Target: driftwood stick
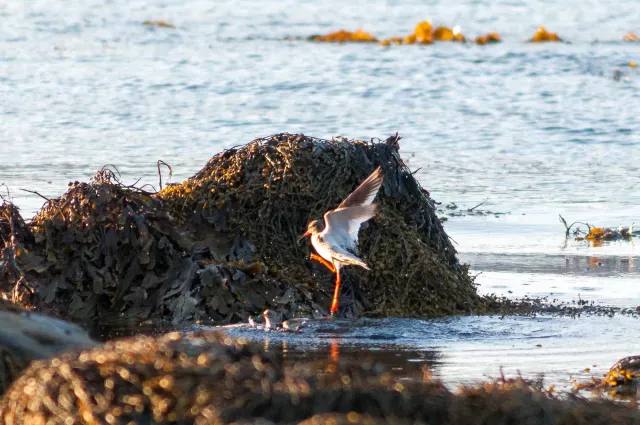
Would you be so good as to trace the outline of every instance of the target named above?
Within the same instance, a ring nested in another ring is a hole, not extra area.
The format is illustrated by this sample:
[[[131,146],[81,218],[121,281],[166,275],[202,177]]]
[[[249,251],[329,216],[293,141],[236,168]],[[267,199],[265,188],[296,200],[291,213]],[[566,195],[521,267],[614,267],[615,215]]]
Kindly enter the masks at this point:
[[[162,190],[162,175],[160,167],[162,165],[166,166],[169,170],[169,178],[173,177],[172,176],[172,167],[168,164],[162,160],[158,160],[157,163],[157,169],[159,181],[159,189]]]
[[[480,203],[473,207],[468,210],[470,212],[474,210],[478,207],[482,205],[487,202],[489,198],[487,198]]]
[[[29,190],[25,189],[19,189],[21,190],[30,193],[34,194],[50,202],[52,200],[41,194],[36,191]]]

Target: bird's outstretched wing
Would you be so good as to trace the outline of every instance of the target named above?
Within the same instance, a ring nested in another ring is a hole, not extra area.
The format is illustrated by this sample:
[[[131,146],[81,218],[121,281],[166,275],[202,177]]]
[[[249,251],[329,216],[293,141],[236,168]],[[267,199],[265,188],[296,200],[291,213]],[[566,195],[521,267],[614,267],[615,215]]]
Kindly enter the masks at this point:
[[[341,246],[354,253],[356,252],[358,234],[361,224],[373,217],[377,213],[378,205],[372,203],[381,185],[383,178],[381,166],[379,167],[335,209],[329,211],[324,215],[325,223],[325,238],[333,244]]]
[[[375,197],[382,183],[383,179],[382,169],[380,166],[365,180],[345,199],[342,202],[337,208],[338,209],[371,204]]]

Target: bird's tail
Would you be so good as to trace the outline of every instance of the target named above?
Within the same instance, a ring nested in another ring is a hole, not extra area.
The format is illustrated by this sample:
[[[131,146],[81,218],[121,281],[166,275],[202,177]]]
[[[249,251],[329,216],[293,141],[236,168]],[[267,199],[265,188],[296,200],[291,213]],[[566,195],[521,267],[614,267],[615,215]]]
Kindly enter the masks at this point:
[[[343,255],[337,258],[343,266],[344,265],[354,265],[359,266],[367,270],[370,270],[369,266],[367,265],[365,261],[358,257],[354,255]]]

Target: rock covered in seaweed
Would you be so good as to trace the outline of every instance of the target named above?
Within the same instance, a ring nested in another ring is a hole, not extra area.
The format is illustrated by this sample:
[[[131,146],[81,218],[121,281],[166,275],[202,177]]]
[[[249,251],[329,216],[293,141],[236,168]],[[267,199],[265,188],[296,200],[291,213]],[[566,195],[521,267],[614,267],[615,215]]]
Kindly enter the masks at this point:
[[[490,301],[478,296],[465,267],[458,263],[455,251],[436,216],[433,203],[403,163],[398,152],[397,136],[377,143],[343,139],[327,141],[301,135],[279,134],[225,151],[213,157],[202,170],[182,184],[174,184],[157,193],[121,184],[116,173],[103,168],[89,183],[71,183],[66,194],[47,203],[30,224],[25,224],[15,210],[3,209],[14,218],[0,222],[0,241],[4,246],[0,271],[0,289],[13,301],[78,320],[104,320],[115,315],[121,320],[169,319],[175,323],[191,320],[211,320],[224,323],[244,321],[268,308],[281,312],[284,318],[327,314],[334,278],[322,268],[308,263],[309,246],[297,243],[309,220],[338,205],[378,164],[384,167],[385,178],[379,198],[381,212],[360,231],[360,251],[373,270],[345,269],[341,308],[343,314],[430,316],[478,312],[491,308]]]
[[[328,141],[299,135],[281,134],[257,140],[241,148],[226,151],[212,158],[202,170],[183,184],[166,189],[158,195],[173,204],[172,211],[175,216],[191,222],[224,223],[232,233],[242,235],[253,243],[257,257],[294,290],[304,285],[313,292],[318,289],[307,268],[305,260],[309,252],[309,245],[301,246],[296,242],[311,219],[320,218],[325,211],[336,206],[380,164],[383,168],[385,178],[378,197],[380,205],[379,214],[360,231],[360,255],[371,266],[371,272],[350,268],[344,270],[345,280],[349,280],[360,305],[357,310],[375,314],[421,316],[467,313],[479,307],[482,302],[464,268],[458,263],[455,251],[435,213],[433,202],[415,179],[400,157],[396,137],[377,143],[343,139]]]
[[[50,358],[66,350],[92,348],[98,345],[79,327],[73,324],[26,310],[4,300],[0,300],[0,363],[0,396],[32,361]]]
[[[232,338],[220,333],[203,332],[189,335],[171,333],[157,338],[142,336],[107,343],[104,347],[78,353],[65,353],[51,360],[35,362],[14,384],[0,401],[0,419],[13,425],[42,424],[150,424],[197,425],[241,423],[263,424],[412,423],[482,424],[631,424],[640,420],[639,411],[605,401],[590,401],[571,395],[562,397],[544,389],[541,383],[515,379],[503,379],[461,389],[454,394],[441,384],[419,375],[398,379],[365,357],[357,365],[336,361],[300,362],[288,367],[275,353],[267,353],[241,339]]]

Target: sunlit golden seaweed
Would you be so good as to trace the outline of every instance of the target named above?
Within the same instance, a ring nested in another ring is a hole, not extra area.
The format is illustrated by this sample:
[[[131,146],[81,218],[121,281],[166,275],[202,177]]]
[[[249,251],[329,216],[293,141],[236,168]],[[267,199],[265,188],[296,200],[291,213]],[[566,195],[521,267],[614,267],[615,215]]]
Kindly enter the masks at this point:
[[[460,31],[460,27],[455,27],[451,29],[447,27],[438,27],[433,30],[433,40],[438,41],[447,41],[466,42],[465,38]]]
[[[476,37],[475,42],[476,44],[481,45],[496,43],[500,43],[502,41],[500,36],[497,32],[492,32],[485,35],[480,36]]]
[[[312,41],[325,42],[336,42],[340,43],[349,42],[374,42],[378,41],[373,35],[360,29],[354,32],[350,32],[345,30],[341,30],[336,32],[325,35],[320,35],[312,37]]]
[[[441,26],[434,29],[430,21],[424,21],[417,24],[413,33],[405,37],[392,37],[381,41],[381,44],[387,46],[391,44],[431,44],[435,41],[447,41],[466,42],[465,38],[460,31],[460,28],[457,26],[453,29]]]
[[[629,356],[617,361],[603,377],[593,377],[588,381],[582,382],[574,381],[574,387],[576,391],[590,391],[596,394],[606,394],[613,397],[627,399],[630,397],[635,398],[638,391],[638,384],[640,381],[640,356]]]
[[[601,246],[603,241],[626,240],[630,240],[640,232],[634,230],[634,223],[629,227],[624,227],[620,226],[616,229],[601,227],[596,227],[584,222],[575,222],[569,225],[565,219],[560,215],[559,218],[565,229],[565,233],[567,238],[571,235],[573,235],[577,241],[587,240],[592,242],[594,246]],[[586,227],[587,231],[582,230],[579,226],[581,225]]]
[[[555,33],[548,32],[544,26],[540,26],[529,41],[530,42],[562,42],[563,40]]]
[[[415,42],[421,44],[429,44],[433,42],[433,28],[431,22],[427,21],[424,21],[417,24],[414,30],[413,36],[415,37]]]

